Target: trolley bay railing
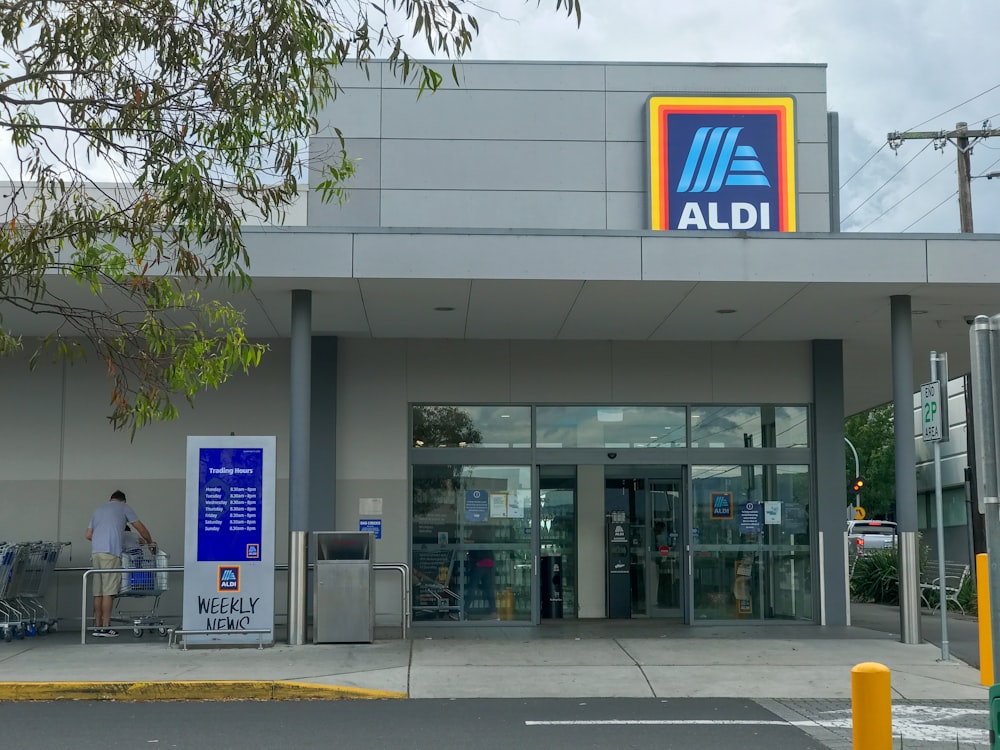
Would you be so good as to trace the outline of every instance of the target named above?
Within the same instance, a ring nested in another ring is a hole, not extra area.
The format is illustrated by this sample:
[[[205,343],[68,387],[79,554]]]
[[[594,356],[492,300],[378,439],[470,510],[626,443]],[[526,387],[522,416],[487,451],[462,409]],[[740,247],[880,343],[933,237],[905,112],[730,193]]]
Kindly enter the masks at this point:
[[[151,567],[135,567],[108,569],[100,569],[76,567],[55,568],[54,573],[82,573],[81,606],[81,644],[86,644],[89,599],[88,590],[88,579],[91,574],[100,572],[129,574],[160,573],[184,573],[184,566]],[[400,573],[400,619],[401,637],[405,640],[408,636],[412,622],[411,615],[411,590],[410,567],[405,563],[373,563],[374,571],[392,571]],[[288,565],[275,565],[275,572],[288,571]],[[386,615],[395,613],[382,612],[376,614]],[[313,564],[307,567],[312,570]]]

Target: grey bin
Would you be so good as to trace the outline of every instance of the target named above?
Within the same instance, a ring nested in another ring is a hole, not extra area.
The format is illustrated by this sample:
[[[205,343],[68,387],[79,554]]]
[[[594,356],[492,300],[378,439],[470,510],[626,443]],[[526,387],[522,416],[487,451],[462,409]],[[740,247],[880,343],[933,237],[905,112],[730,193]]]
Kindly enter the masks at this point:
[[[313,643],[346,643],[373,642],[375,617],[373,560],[374,554],[374,535],[369,532],[313,532],[312,551],[314,570],[313,613]]]

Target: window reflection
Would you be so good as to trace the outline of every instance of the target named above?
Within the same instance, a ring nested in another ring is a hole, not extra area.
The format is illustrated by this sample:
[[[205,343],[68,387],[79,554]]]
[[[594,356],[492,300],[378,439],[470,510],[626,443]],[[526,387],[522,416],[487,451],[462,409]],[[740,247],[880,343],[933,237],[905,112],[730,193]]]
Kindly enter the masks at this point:
[[[456,447],[505,448],[530,447],[530,406],[482,406],[422,405],[412,407],[412,446],[419,448],[452,448]]]
[[[537,448],[638,448],[686,447],[685,407],[647,406],[538,406],[536,415],[537,423],[536,434]]]

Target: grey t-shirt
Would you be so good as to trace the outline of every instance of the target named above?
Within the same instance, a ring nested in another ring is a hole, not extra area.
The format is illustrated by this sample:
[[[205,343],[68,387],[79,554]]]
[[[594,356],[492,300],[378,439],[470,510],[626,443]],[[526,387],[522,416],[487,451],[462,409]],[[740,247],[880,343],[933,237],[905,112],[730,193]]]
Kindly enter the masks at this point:
[[[124,502],[113,500],[96,509],[88,526],[92,531],[92,553],[107,553],[121,557],[122,551],[122,538],[125,525],[137,521],[138,517],[134,510]]]

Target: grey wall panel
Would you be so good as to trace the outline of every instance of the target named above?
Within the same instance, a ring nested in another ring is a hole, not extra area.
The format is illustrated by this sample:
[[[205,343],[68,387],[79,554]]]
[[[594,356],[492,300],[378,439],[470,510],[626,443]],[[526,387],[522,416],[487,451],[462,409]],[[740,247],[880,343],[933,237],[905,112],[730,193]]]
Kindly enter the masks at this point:
[[[387,189],[602,191],[606,188],[604,145],[603,141],[511,141],[489,140],[464,141],[422,140],[384,140],[382,151],[382,188]]]
[[[818,340],[812,342],[814,407],[813,414],[815,453],[814,481],[816,490],[815,519],[810,525],[811,538],[816,539],[815,532],[822,532],[824,537],[824,554],[817,571],[813,573],[814,582],[820,574],[825,582],[825,624],[834,626],[847,625],[849,593],[846,584],[845,536],[844,457],[844,357],[842,341],[836,340]]]
[[[511,368],[510,345],[505,341],[436,340],[423,339],[407,341],[407,401],[412,402],[451,403],[505,403],[510,401],[510,372]],[[465,368],[455,366],[463,362],[475,362],[476,377],[471,377]]]
[[[968,284],[972,283],[993,284],[1000,282],[1000,266],[997,262],[996,238],[989,239],[980,237],[980,241],[970,241],[968,236],[961,238],[957,235],[950,238],[932,239],[926,240],[927,254],[928,281],[940,284]],[[995,315],[998,311],[994,309],[969,311],[976,314]]]
[[[378,62],[372,62],[366,65],[359,64],[355,61],[349,60],[333,71],[333,78],[342,89],[361,88],[378,88],[386,84],[392,73],[388,70],[388,63]]]
[[[347,138],[342,146],[355,166],[355,175],[343,186],[349,189],[380,188],[381,170],[380,157],[381,151],[380,147],[381,141],[376,138]],[[326,176],[322,170],[322,165],[334,161],[338,164],[342,144],[338,138],[314,138],[309,141],[310,161],[309,185],[311,190],[315,190],[319,182],[325,180]]]
[[[859,239],[850,241],[816,238],[775,237],[761,233],[741,241],[738,247],[729,242],[716,244],[707,232],[697,236],[677,232],[664,236],[643,237],[643,277],[649,279],[676,279],[714,281],[778,281],[801,282],[871,281],[905,283],[922,283],[925,277],[923,242],[917,239],[892,241]]]
[[[607,192],[607,221],[609,230],[645,230],[650,228],[648,195],[644,192]]]
[[[337,428],[338,482],[359,479],[405,479],[407,475],[408,419],[406,411],[406,343],[400,340],[380,341],[341,338],[338,344],[338,376]],[[356,517],[357,507],[351,508],[349,497],[338,494],[337,519],[347,519],[352,511]]]
[[[378,226],[381,211],[379,190],[359,189],[350,189],[346,202],[341,204],[336,201],[324,201],[318,193],[310,192],[308,198],[308,225],[314,227],[371,227]]]
[[[391,89],[384,92],[382,134],[386,138],[519,140],[604,140],[604,93],[574,91],[556,92],[517,91],[443,90],[414,102],[412,91]]]
[[[403,190],[383,190],[382,194],[381,225],[385,227],[427,227],[460,226],[471,228],[564,229],[602,230],[606,228],[605,196],[603,192],[497,191],[459,191],[449,190],[427,191]]]
[[[649,156],[646,142],[644,137],[642,141],[607,141],[606,150],[607,190],[612,191],[630,192],[637,191],[647,192],[648,187]]]
[[[521,236],[501,234],[488,234],[471,237],[467,235],[377,234],[357,234],[355,242],[355,275],[360,278],[487,279],[586,279],[633,280],[641,277],[640,254],[641,240],[637,237],[571,236]]]
[[[796,93],[801,92],[822,93],[826,92],[826,65],[690,64],[679,63],[651,65],[631,64],[606,64],[607,90],[642,92],[679,91],[692,94],[739,91],[769,93]]]
[[[81,369],[67,364],[51,363],[48,357],[42,357],[35,369],[29,369],[29,359],[38,341],[25,340],[23,353],[0,359],[0,411],[4,416],[5,429],[0,430],[0,476],[4,481],[21,480],[58,480],[61,475],[61,422],[64,405],[63,376]],[[11,495],[0,492],[1,497],[41,499],[31,495]],[[0,532],[3,541],[17,541],[4,534]],[[4,519],[0,516],[0,529],[12,528],[2,523]],[[14,503],[19,512],[25,512],[22,504]],[[108,405],[106,396],[100,403],[104,406]],[[106,422],[99,422],[100,428],[106,429]]]
[[[604,466],[580,465],[577,469],[577,494],[578,532],[577,547],[579,551],[578,568],[578,618],[605,618],[607,614],[605,599],[606,543],[604,535],[605,506],[604,481]]]
[[[411,535],[407,521],[409,513],[408,482],[406,476],[396,479],[379,479],[369,477],[339,480],[337,484],[338,505],[337,512],[338,520],[336,530],[357,531],[359,527],[361,498],[381,498],[383,502],[383,512],[381,516],[365,514],[364,518],[382,518],[382,538],[375,543],[374,558],[377,563],[408,562],[405,557]],[[395,611],[399,609],[399,575],[394,578],[379,579],[379,584],[384,586],[386,592],[395,592]],[[378,611],[384,611],[379,606]]]
[[[456,66],[458,81],[457,85],[452,77],[450,66],[441,65],[438,70],[444,77],[442,89],[484,90],[589,91],[604,91],[604,64],[586,63],[537,62],[523,63],[512,62],[501,65],[489,62],[465,61]],[[397,81],[386,81],[386,88],[404,86]]]
[[[712,400],[721,403],[809,403],[812,399],[811,364],[811,349],[808,342],[730,342],[711,343]]]
[[[830,223],[829,193],[811,193],[799,192],[797,198],[797,232],[831,232]]]
[[[684,92],[650,90],[633,92],[607,92],[607,140],[612,141],[646,141],[648,128],[646,117],[647,111],[647,100],[651,94],[675,95],[684,95]],[[801,142],[827,142],[826,96],[822,94],[806,93],[796,93],[796,141]],[[764,94],[775,92],[760,92]]]
[[[278,230],[263,230],[252,235],[245,234],[251,272],[261,278],[299,278],[308,279],[314,276],[327,275],[334,277],[350,277],[352,264],[351,255],[353,239],[349,234],[326,235],[307,231],[288,233]]]
[[[609,401],[612,397],[611,342],[568,342],[550,341],[528,342],[511,342],[511,399],[516,402],[546,402],[563,403],[576,401],[598,403]]]
[[[827,195],[829,187],[829,171],[828,144],[824,142],[820,143],[804,142],[797,143],[796,154],[796,175],[797,189],[801,195],[811,193]]]
[[[711,344],[704,342],[630,342],[616,341],[612,343],[613,399],[620,403],[677,403],[710,401],[712,397],[711,357],[712,353]]]
[[[340,133],[346,138],[377,138],[381,136],[382,108],[382,90],[378,88],[356,88],[344,90],[337,95],[336,99],[328,103],[317,116],[318,126],[318,136],[323,137],[336,137],[335,129],[339,129]]]

